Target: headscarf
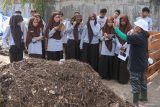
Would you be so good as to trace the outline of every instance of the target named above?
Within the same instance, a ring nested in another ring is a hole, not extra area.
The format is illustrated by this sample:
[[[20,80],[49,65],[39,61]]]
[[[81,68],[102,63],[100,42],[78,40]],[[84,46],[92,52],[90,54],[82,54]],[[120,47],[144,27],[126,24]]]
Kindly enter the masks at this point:
[[[40,14],[39,13],[35,13],[34,16],[35,18],[39,17],[40,19],[40,20],[39,24],[40,28],[44,29],[44,26],[42,18]]]
[[[107,19],[105,24],[103,28],[102,29],[103,33],[111,34],[115,34],[115,32],[113,26],[111,27],[108,26],[108,22],[110,21],[114,23],[114,18],[110,16],[107,18]],[[110,40],[105,40],[105,43],[109,51],[112,51],[112,39],[108,39]]]
[[[94,34],[90,24],[90,20],[91,20],[93,16],[95,21],[94,25],[98,24],[97,23],[97,21],[96,14],[93,14],[89,16],[87,24],[88,32],[89,43],[91,43],[91,42],[93,38],[93,36]]]
[[[55,27],[59,25],[60,25],[60,20],[59,22],[55,22],[54,19],[55,16],[59,15],[59,12],[53,12],[52,15],[49,20],[45,33],[45,37],[48,38],[49,31],[53,29]],[[51,38],[58,39],[58,40],[61,39],[61,35],[59,34],[62,32],[57,30],[53,35]]]
[[[77,41],[78,41],[78,34],[79,36],[78,28],[80,24],[80,23],[76,23],[76,25],[75,25],[73,30],[74,40]],[[71,20],[72,22],[71,21],[72,25],[74,21],[80,20],[81,23],[82,20],[82,16],[80,15],[77,15],[73,16]]]
[[[119,27],[122,32],[126,34],[130,31],[132,27],[130,23],[127,15],[121,15],[120,18],[120,26]],[[120,43],[123,45],[125,42],[126,41],[123,41],[118,35],[117,38],[118,38]],[[127,25],[122,25],[121,22],[123,20],[124,20],[126,24]]]
[[[37,37],[39,37],[41,32],[43,31],[42,28],[41,24],[39,23],[42,23],[37,21],[38,25],[39,26],[35,27],[33,26],[33,22],[37,20],[35,18],[31,18],[29,22],[28,30],[27,34],[26,43],[27,49],[30,42],[31,44],[32,38]]]
[[[22,41],[22,37],[23,33],[21,29],[21,26],[17,24],[23,21],[23,17],[20,15],[13,15],[10,19],[10,23],[9,21],[12,36],[16,46],[18,47],[16,48],[22,48],[22,44],[23,46]]]

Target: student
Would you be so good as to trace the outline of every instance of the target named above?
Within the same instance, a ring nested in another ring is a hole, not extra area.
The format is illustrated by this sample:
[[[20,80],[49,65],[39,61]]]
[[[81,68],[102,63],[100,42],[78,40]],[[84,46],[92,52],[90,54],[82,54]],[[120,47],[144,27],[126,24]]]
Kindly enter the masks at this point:
[[[46,27],[45,29],[46,26],[46,23],[45,23],[40,15],[41,14],[35,13],[33,17],[34,18],[39,22],[37,23],[40,23],[42,27],[43,25],[42,32],[44,34],[45,32]],[[45,59],[46,58],[46,54],[45,43],[45,39],[43,39],[41,40],[42,44],[42,58]],[[43,35],[41,35],[43,36],[45,36]]]
[[[100,26],[97,22],[97,19],[95,14],[92,14],[88,19],[87,25],[84,28],[82,35],[80,44],[80,48],[82,51],[82,61],[89,63],[93,68],[96,71],[98,71],[98,67],[99,51],[99,36]]]
[[[119,11],[118,9],[114,11],[113,18],[116,19],[116,23],[117,21],[116,25],[117,23],[117,27],[119,27],[120,21],[120,13],[121,15],[120,9]]]
[[[10,60],[11,64],[13,62],[15,62],[23,60],[23,56],[24,44],[23,33],[21,29],[21,24],[23,21],[23,17],[20,15],[13,15],[11,19],[10,18],[9,26],[7,27],[5,32],[2,38],[2,42],[4,47],[9,47],[9,52]],[[7,42],[8,38],[9,40],[9,45]]]
[[[20,24],[22,32],[23,32],[23,36],[22,36],[24,40],[24,42],[26,42],[27,30],[26,24],[25,23],[23,19],[23,22]],[[12,16],[11,15],[11,19],[10,17],[11,20],[14,15],[20,15],[23,13],[19,10],[17,10],[13,13],[15,14]],[[24,43],[24,45],[25,45],[25,44]]]
[[[115,71],[114,77],[117,81],[118,80],[119,83],[123,84],[127,84],[129,79],[129,71],[127,69],[127,61],[128,63],[127,59],[129,52],[129,46],[126,41],[125,41],[121,39],[119,38],[121,37],[116,36],[116,47],[115,52],[116,56],[115,59],[115,64],[116,66],[114,71]],[[123,33],[127,34],[131,29],[131,25],[129,21],[128,16],[124,15],[121,15],[120,18],[120,23],[119,28]],[[124,58],[126,59],[120,59],[119,56],[120,54],[124,54]]]
[[[37,12],[36,10],[32,9],[30,13],[32,19],[33,16],[34,17]]]
[[[63,29],[61,29],[60,19],[59,12],[53,12],[51,18],[50,17],[49,22],[47,26],[45,34],[48,41],[47,55],[47,59],[50,60],[55,60],[57,61],[63,58],[63,44],[62,39],[63,33]]]
[[[80,41],[83,30],[82,16],[80,15],[75,15],[71,20],[69,23],[69,25],[66,29],[66,32],[68,32],[68,36],[67,39],[68,37],[67,46],[67,59],[75,59],[80,60],[80,46],[79,48],[80,44]]]
[[[16,10],[14,13],[14,15],[21,15],[23,13],[19,10]]]
[[[150,9],[148,7],[144,7],[142,10],[142,15],[139,17],[135,19],[137,20],[142,19],[146,21],[147,22],[149,27],[148,28],[149,31],[152,31],[152,20],[149,16],[150,12]]]
[[[116,32],[121,39],[125,41],[129,44],[130,44],[130,49],[129,58],[128,62],[129,62],[128,66],[130,73],[130,80],[132,88],[133,96],[133,102],[137,107],[140,105],[138,104],[140,100],[142,101],[147,101],[147,81],[146,83],[144,76],[145,78],[145,73],[148,67],[148,41],[149,33],[147,32],[148,30],[148,23],[142,19],[140,19],[134,23],[135,27],[134,28],[135,34],[131,35],[127,35],[121,32],[118,27],[117,28],[115,23],[114,26]],[[140,96],[140,99],[139,98]]]
[[[100,14],[101,15],[97,16],[97,22],[99,23],[101,28],[103,27],[106,21],[107,17],[106,18],[107,10],[108,9],[104,8],[100,10]]]
[[[64,59],[66,59],[67,55],[66,57],[67,53],[67,38],[68,32],[66,31],[67,25],[68,27],[69,20],[66,19],[65,21],[64,16],[62,12],[60,10],[60,20],[62,24],[63,22],[65,29],[64,27],[65,30],[63,38],[62,36],[63,45]]]
[[[74,16],[79,15],[80,15],[80,12],[79,11],[75,11],[74,14]]]
[[[113,26],[114,20],[114,18],[110,16],[109,18],[108,16],[106,23],[102,29],[103,33],[102,33],[103,35],[102,46],[100,58],[99,63],[99,71],[98,71],[100,75],[103,79],[108,79],[108,80],[112,79],[113,75],[114,61],[115,53],[114,55],[115,47],[115,42],[114,38],[115,34]]]
[[[41,40],[43,39],[43,26],[44,28],[42,21],[40,23],[37,19],[33,18],[31,18],[29,23],[27,35],[26,42],[27,47],[26,45],[27,48],[28,46],[28,53],[30,57],[35,58],[42,58],[42,44]]]

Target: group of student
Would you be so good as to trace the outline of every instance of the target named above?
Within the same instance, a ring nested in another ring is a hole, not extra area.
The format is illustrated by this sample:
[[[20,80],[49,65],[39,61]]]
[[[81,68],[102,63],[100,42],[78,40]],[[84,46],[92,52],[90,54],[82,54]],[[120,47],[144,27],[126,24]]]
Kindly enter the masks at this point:
[[[10,60],[11,62],[23,60],[23,50],[29,54],[29,57],[36,58],[45,58],[48,60],[53,60],[57,61],[64,58],[67,59],[74,59],[85,62],[91,65],[95,71],[97,71],[103,79],[107,79],[108,80],[113,79],[118,81],[119,83],[126,84],[128,83],[129,77],[129,72],[127,68],[128,60],[128,56],[134,57],[135,52],[139,52],[138,54],[143,55],[139,51],[135,51],[136,47],[128,44],[136,44],[136,40],[138,43],[138,39],[130,36],[126,37],[126,35],[129,35],[133,33],[132,27],[130,23],[127,15],[121,15],[120,10],[115,10],[112,16],[106,17],[107,9],[100,9],[100,15],[93,14],[89,15],[86,24],[83,21],[82,16],[80,12],[76,11],[73,16],[70,20],[65,20],[62,11],[54,11],[51,16],[47,24],[46,25],[40,15],[35,10],[31,10],[32,16],[26,25],[23,22],[23,18],[21,15],[20,11],[16,11],[14,15],[10,18],[9,27],[7,27],[6,31],[3,36],[3,45],[7,46],[7,39],[9,36],[9,46]],[[145,20],[149,26],[147,30],[151,30],[152,26],[152,21],[148,16],[150,12],[148,8],[146,7],[142,9],[142,16],[136,19],[141,21],[141,19]],[[134,67],[138,69],[137,64],[139,61],[138,59],[130,58],[132,61],[131,62],[137,61],[137,63],[130,63],[130,69]],[[144,30],[140,23],[139,28]],[[134,86],[135,81],[130,85]],[[132,51],[132,54],[129,54],[129,52]],[[136,75],[132,74],[134,75],[130,75],[134,77]],[[144,56],[141,57],[145,58]]]

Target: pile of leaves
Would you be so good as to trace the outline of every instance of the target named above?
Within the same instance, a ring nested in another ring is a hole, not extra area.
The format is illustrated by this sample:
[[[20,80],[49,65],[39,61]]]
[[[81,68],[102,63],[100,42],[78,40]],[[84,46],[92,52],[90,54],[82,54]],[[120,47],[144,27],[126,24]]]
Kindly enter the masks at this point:
[[[119,107],[132,107],[129,103],[122,100],[113,92],[107,87],[103,85],[99,76],[88,64],[73,60],[68,60],[64,62],[63,61],[59,62],[48,61],[39,59],[29,59],[7,65],[0,68],[0,107],[112,107],[115,103]]]

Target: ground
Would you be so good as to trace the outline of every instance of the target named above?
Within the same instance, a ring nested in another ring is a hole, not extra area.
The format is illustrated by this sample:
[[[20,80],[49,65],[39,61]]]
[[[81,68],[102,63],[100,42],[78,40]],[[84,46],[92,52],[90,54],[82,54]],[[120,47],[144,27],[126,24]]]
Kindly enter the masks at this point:
[[[154,78],[151,82],[148,83],[148,90],[149,98],[149,102],[145,104],[142,106],[140,107],[160,107],[160,96],[159,98],[160,94],[160,73],[158,76]],[[131,88],[130,84],[124,85],[122,85],[118,83],[115,81],[109,81],[103,80],[104,85],[108,86],[112,89],[113,89],[114,92],[124,99],[130,102],[132,102],[132,97]]]
[[[148,84],[149,100],[150,101],[143,106],[141,107],[160,107],[160,96],[159,98],[160,94],[160,74],[150,82]],[[118,83],[115,81],[110,81],[102,80],[104,85],[109,87],[117,94],[122,98],[125,100],[130,101],[128,102],[132,102],[132,99],[131,88],[130,84],[124,85],[122,85]],[[9,57],[7,56],[0,55],[0,66],[4,65],[9,63]]]

